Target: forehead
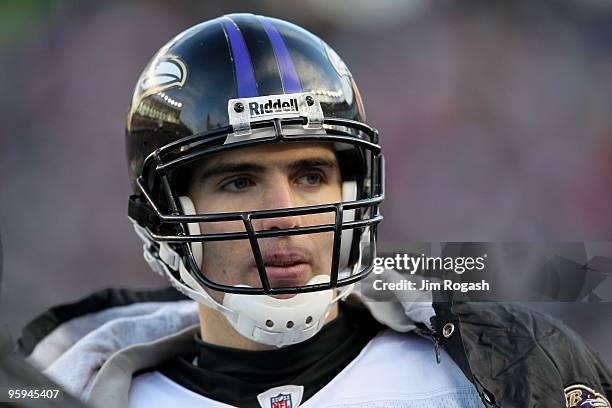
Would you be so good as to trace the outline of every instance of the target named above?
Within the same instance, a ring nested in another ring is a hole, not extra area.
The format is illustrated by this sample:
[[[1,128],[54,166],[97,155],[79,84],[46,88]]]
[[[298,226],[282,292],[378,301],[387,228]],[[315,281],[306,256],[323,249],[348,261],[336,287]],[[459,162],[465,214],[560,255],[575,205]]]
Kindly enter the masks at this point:
[[[241,163],[255,163],[264,167],[271,167],[308,159],[322,159],[329,161],[337,162],[335,152],[330,143],[318,142],[285,142],[281,143],[277,143],[254,146],[225,152],[208,158],[199,166],[201,170],[209,169],[222,164]]]

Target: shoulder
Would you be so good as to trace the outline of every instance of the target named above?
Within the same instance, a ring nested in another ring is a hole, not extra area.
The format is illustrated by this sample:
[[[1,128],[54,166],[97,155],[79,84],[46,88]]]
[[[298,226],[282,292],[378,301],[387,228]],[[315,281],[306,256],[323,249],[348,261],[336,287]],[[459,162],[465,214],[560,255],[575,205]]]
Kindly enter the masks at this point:
[[[23,354],[27,355],[27,360],[71,394],[83,397],[87,394],[99,372],[115,354],[122,350],[131,350],[145,344],[157,344],[162,340],[192,328],[198,321],[197,305],[194,301],[188,300],[171,288],[158,290],[136,291],[125,289],[108,289],[95,293],[76,302],[56,306],[38,317],[24,329],[23,335],[18,344]],[[157,352],[147,349],[147,357],[155,357]]]
[[[76,301],[62,304],[53,307],[38,316],[25,326],[18,341],[18,348],[23,355],[30,355],[38,343],[63,324],[86,315],[94,316],[96,314],[112,308],[127,306],[139,303],[154,302],[169,302],[188,299],[170,286],[161,289],[149,290],[134,290],[122,288],[107,288],[88,295]]]

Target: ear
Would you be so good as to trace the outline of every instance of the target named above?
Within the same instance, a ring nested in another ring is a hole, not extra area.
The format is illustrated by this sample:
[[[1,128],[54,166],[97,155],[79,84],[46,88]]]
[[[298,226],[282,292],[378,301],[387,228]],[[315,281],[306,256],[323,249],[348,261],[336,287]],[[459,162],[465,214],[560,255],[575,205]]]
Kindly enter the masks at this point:
[[[180,196],[179,201],[182,210],[185,215],[195,215],[196,213],[195,207],[193,201],[187,196]],[[191,248],[197,265],[201,268],[202,264],[203,252],[203,243],[199,242],[191,242]],[[199,223],[188,223],[187,226],[189,235],[200,235],[201,233]]]

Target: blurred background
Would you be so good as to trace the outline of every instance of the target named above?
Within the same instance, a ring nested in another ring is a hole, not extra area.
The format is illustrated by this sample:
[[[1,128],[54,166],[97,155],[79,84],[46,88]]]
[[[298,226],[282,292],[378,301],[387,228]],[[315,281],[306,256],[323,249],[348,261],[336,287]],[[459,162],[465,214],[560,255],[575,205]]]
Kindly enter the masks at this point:
[[[379,129],[387,160],[387,200],[383,207],[382,242],[444,241],[612,241],[612,3],[604,0],[535,1],[307,0],[292,2],[267,0],[210,2],[21,0],[0,2],[0,119],[0,227],[3,237],[5,265],[0,302],[0,321],[8,322],[15,338],[25,323],[52,305],[73,300],[107,286],[158,287],[166,283],[149,271],[141,256],[141,246],[127,219],[128,178],[124,152],[125,114],[136,79],[154,52],[174,35],[196,23],[230,12],[254,12],[288,20],[315,32],[340,53],[358,82],[368,115],[368,122]],[[535,306],[558,317],[583,335],[605,360],[612,364],[612,303],[549,303]]]

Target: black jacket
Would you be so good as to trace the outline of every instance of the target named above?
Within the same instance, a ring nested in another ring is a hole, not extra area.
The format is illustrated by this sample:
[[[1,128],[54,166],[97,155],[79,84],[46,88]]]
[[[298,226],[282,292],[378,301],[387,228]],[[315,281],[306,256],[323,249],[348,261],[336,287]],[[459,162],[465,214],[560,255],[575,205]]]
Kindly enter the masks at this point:
[[[584,401],[590,397],[585,390],[580,398],[576,397],[576,390],[591,389],[610,400],[612,396],[612,372],[592,349],[573,331],[562,323],[548,316],[520,306],[494,303],[438,303],[433,305],[436,310],[435,325],[436,333],[443,333],[445,324],[454,324],[454,332],[450,337],[436,336],[468,378],[476,387],[486,405],[497,407],[552,407],[577,406],[591,407]],[[565,402],[573,391],[575,405],[570,405]]]

